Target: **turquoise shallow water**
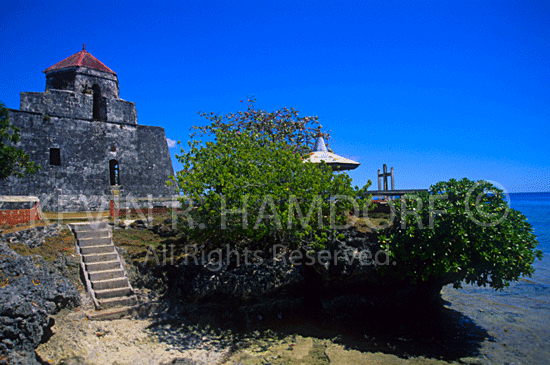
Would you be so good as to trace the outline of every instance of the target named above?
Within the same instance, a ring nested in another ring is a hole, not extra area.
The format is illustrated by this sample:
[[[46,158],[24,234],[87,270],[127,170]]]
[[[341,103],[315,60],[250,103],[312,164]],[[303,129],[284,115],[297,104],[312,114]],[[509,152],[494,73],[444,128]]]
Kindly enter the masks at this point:
[[[550,193],[510,193],[510,206],[524,214],[533,227],[539,243],[539,249],[543,251],[544,259],[535,261],[535,274],[530,278],[522,278],[519,282],[511,284],[510,288],[498,292],[491,289],[468,285],[458,291],[447,286],[443,292],[443,297],[447,302],[447,307],[465,315],[476,325],[487,330],[490,336],[481,344],[479,356],[488,363],[543,364],[550,362]]]

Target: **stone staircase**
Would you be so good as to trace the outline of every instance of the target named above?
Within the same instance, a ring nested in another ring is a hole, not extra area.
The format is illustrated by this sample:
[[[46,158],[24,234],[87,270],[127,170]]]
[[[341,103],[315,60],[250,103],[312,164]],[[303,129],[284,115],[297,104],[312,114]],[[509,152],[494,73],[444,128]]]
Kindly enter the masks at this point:
[[[81,259],[81,266],[87,290],[91,296],[95,306],[96,310],[100,310],[115,307],[136,305],[136,297],[130,284],[120,257],[111,239],[111,230],[109,226],[106,222],[98,222],[96,223],[74,223],[69,225],[77,240],[76,247]]]

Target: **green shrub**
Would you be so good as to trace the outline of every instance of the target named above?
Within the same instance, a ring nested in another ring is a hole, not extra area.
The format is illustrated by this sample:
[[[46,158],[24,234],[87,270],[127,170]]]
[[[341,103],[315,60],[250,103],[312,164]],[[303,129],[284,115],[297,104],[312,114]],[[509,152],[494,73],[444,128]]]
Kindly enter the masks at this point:
[[[500,289],[507,287],[511,281],[517,280],[521,275],[530,276],[534,272],[533,263],[536,258],[542,259],[542,252],[535,249],[538,243],[532,229],[525,216],[516,210],[510,208],[506,201],[503,191],[488,182],[482,181],[475,182],[465,179],[458,181],[453,179],[431,186],[429,193],[422,193],[415,197],[409,196],[394,202],[396,215],[393,225],[379,237],[380,242],[389,245],[390,256],[395,265],[380,268],[384,274],[399,280],[407,280],[412,283],[425,282],[434,282],[444,285],[452,283],[456,287],[460,287],[463,282]]]
[[[183,170],[178,172],[175,179],[180,191],[186,196],[181,199],[187,220],[183,228],[190,237],[201,242],[208,242],[220,246],[228,244],[243,245],[249,248],[267,248],[270,244],[280,243],[292,248],[301,247],[322,249],[331,231],[346,224],[348,218],[346,212],[353,209],[353,202],[346,198],[330,199],[338,195],[354,198],[358,191],[351,187],[351,179],[346,173],[335,173],[325,164],[305,163],[293,147],[284,141],[275,142],[265,135],[241,133],[225,130],[216,130],[214,142],[190,141],[187,153],[182,148],[182,154],[177,157],[183,166]]]
[[[371,200],[363,194],[371,182],[361,189],[351,187],[351,178],[345,173],[334,173],[328,165],[303,163],[322,127],[315,116],[299,117],[297,109],[283,108],[269,112],[255,108],[255,98],[246,101],[246,110],[224,115],[200,112],[211,124],[192,127],[192,138],[199,136],[208,138],[208,142],[193,140],[189,142],[189,149],[176,157],[183,164],[183,170],[178,172],[173,180],[185,198],[181,199],[187,218],[183,228],[188,235],[197,242],[208,242],[218,246],[227,244],[267,248],[270,244],[281,243],[289,247],[304,247],[322,249],[332,231],[345,225],[348,221],[347,212],[355,207],[352,199],[359,195],[361,208]],[[326,141],[331,136],[326,131],[322,134]],[[247,214],[242,214],[244,206]]]

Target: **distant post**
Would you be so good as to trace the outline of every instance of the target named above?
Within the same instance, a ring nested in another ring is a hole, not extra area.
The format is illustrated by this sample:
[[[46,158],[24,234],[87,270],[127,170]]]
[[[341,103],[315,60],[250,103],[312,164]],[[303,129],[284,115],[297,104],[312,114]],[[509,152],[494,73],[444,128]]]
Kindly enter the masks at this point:
[[[391,179],[391,190],[395,190],[394,179],[394,169],[395,168],[391,167],[390,173],[388,173],[386,164],[383,164],[383,170],[382,174],[380,169],[378,169],[378,190],[383,190],[387,191],[388,189],[388,177],[392,178]],[[382,178],[383,180],[383,189],[382,186]]]

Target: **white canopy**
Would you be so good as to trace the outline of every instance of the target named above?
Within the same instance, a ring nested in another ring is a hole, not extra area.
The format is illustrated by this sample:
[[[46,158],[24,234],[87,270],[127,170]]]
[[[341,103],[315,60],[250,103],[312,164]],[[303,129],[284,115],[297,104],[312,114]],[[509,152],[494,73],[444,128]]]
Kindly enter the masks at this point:
[[[315,144],[314,151],[310,153],[308,158],[303,162],[309,161],[313,163],[321,163],[321,161],[325,161],[326,164],[332,167],[332,169],[336,171],[351,170],[356,168],[361,164],[357,162],[343,157],[327,151],[323,138],[320,134],[317,139]]]

